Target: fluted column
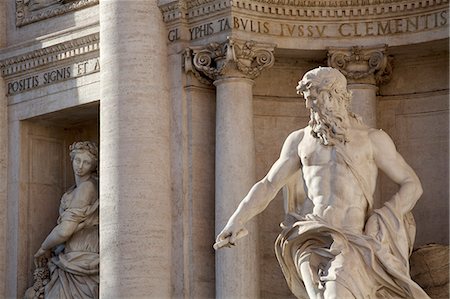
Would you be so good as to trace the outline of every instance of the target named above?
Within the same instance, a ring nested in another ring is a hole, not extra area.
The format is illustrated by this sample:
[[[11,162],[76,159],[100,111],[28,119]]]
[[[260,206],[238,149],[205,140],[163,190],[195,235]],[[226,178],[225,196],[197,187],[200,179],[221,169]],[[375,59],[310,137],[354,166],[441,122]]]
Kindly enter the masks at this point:
[[[266,45],[229,39],[226,43],[218,44],[211,44],[207,47],[199,49],[192,49],[188,54],[186,60],[186,69],[192,71],[200,79],[206,81],[211,79],[216,87],[216,133],[215,186],[215,218],[216,235],[220,232],[240,202],[255,182],[255,153],[253,119],[253,79],[257,77],[263,69],[270,67],[273,63],[273,45]],[[238,241],[236,246],[231,249],[225,248],[216,252],[216,298],[259,298],[259,284],[258,235],[255,219],[246,225],[250,233],[247,237]]]
[[[171,240],[170,151],[170,122],[166,40],[165,26],[156,1],[138,1],[109,0],[100,2],[100,52],[101,74],[100,135],[100,298],[171,298]]]
[[[372,127],[377,127],[376,114],[376,93],[378,89],[378,85],[388,81],[392,70],[390,59],[386,54],[386,46],[381,47],[365,48],[360,47],[342,48],[330,48],[328,52],[328,65],[338,69],[346,76],[348,83],[348,88],[353,92],[352,105],[352,110],[357,114],[361,115],[366,124]]]

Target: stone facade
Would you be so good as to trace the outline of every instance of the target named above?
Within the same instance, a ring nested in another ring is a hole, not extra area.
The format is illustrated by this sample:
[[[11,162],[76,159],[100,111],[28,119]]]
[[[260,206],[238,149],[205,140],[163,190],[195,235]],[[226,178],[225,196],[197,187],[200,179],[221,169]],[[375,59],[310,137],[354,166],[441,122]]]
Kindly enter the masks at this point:
[[[226,297],[225,290],[234,289],[233,297],[292,298],[275,257],[273,244],[284,216],[281,193],[258,218],[242,248],[215,253],[212,248],[215,236],[252,184],[263,176],[278,156],[283,141],[289,133],[307,124],[309,115],[294,87],[305,72],[322,64],[337,67],[346,75],[354,95],[353,108],[370,124],[384,130],[393,138],[398,150],[415,170],[422,182],[424,193],[413,211],[417,222],[416,248],[431,243],[448,245],[448,136],[449,111],[448,102],[448,0],[360,0],[352,1],[324,0],[246,0],[144,1],[96,0],[34,1],[0,1],[0,239],[0,297],[19,298],[32,282],[33,255],[56,221],[59,197],[73,183],[67,146],[78,140],[92,140],[100,143],[100,270],[100,297],[201,298]],[[389,198],[396,187],[381,174],[376,194],[378,205]]]

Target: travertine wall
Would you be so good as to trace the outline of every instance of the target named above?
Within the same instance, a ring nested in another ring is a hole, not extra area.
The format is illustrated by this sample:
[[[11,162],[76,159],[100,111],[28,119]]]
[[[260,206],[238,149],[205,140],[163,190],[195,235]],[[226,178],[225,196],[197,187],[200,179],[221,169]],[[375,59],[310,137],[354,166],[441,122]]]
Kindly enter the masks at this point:
[[[398,150],[416,172],[422,183],[424,192],[413,211],[417,225],[416,246],[432,243],[448,244],[449,230],[449,177],[448,172],[449,160],[449,129],[448,48],[447,41],[440,41],[419,46],[412,46],[406,51],[393,49],[394,63],[394,70],[391,81],[387,84],[381,87],[378,99],[378,111],[379,127],[384,129],[393,138]],[[382,176],[381,183],[383,200],[388,200],[397,187]]]
[[[71,37],[66,35],[70,33],[94,26],[98,26],[99,18],[98,5],[96,5],[79,10],[70,12],[53,17],[44,19],[24,26],[18,27],[15,25],[16,21],[16,1],[2,1],[5,2],[7,17],[6,21],[7,41],[7,45],[14,45],[26,42],[27,43],[35,43],[35,41],[41,42],[41,46],[45,46],[46,44],[44,37],[56,36],[59,40],[66,40]]]
[[[8,165],[7,144],[8,127],[7,124],[7,102],[4,78],[0,76],[0,297],[5,297],[6,271],[6,237],[7,225],[6,227],[7,219],[6,220],[7,213],[7,163]],[[6,8],[5,10],[6,2],[2,1],[0,4],[0,49],[6,46]]]

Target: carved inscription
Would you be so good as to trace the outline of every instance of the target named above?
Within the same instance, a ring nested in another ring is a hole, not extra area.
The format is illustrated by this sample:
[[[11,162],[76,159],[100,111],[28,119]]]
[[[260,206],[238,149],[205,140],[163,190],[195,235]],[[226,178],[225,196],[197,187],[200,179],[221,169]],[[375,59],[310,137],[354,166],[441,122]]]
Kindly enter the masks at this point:
[[[448,22],[448,11],[442,11],[429,14],[404,18],[393,19],[385,21],[375,21],[359,23],[343,23],[339,25],[338,30],[339,35],[343,37],[375,36],[391,35],[393,34],[419,32],[445,26]]]
[[[253,32],[255,33],[270,34],[270,23],[266,21],[267,22],[253,20],[249,19],[234,17],[233,20],[233,28],[236,29],[240,30]]]
[[[79,77],[85,75],[96,72],[100,70],[99,58],[95,58],[89,60],[58,68],[48,70],[29,76],[22,77],[18,79],[11,81],[7,83],[7,94],[10,95],[23,92],[32,89],[44,86],[71,78]]]
[[[194,40],[202,38],[206,36],[211,35],[215,33],[227,30],[231,28],[229,18],[223,18],[212,22],[204,23],[200,25],[196,26],[193,27],[189,29],[190,36],[190,40]]]
[[[293,22],[288,23],[271,21],[259,20],[245,17],[229,17],[197,25],[189,28],[188,40],[197,40],[213,34],[232,29],[237,30],[251,32],[258,34],[298,38],[342,38],[386,36],[400,34],[421,32],[447,26],[448,24],[448,9],[440,11],[434,12],[421,15],[407,16],[400,18],[368,21],[364,22],[337,22],[333,23]],[[168,36],[168,41],[173,42],[181,38],[177,27],[169,31]]]

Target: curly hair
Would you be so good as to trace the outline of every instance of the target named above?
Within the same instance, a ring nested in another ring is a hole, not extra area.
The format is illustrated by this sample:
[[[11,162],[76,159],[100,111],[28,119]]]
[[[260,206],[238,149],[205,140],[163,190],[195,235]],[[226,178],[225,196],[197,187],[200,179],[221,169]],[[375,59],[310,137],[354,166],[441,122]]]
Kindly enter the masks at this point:
[[[361,118],[351,111],[351,105],[352,93],[347,88],[347,81],[344,75],[336,69],[329,67],[319,67],[306,73],[298,84],[297,89],[297,94],[301,94],[305,91],[314,87],[322,100],[317,104],[319,108],[311,109],[309,126],[312,128],[311,134],[320,140],[323,145],[334,145],[338,143],[348,143],[347,128],[342,121],[347,117],[355,120],[359,123],[362,123]]]
[[[316,87],[318,92],[327,91],[330,95],[332,97],[337,100],[337,102],[344,106],[346,110],[350,112],[350,108],[352,96],[352,92],[347,89],[347,81],[344,75],[336,69],[329,67],[319,67],[310,71],[309,71],[303,76],[302,80],[298,82],[298,85],[296,89],[298,94],[300,94],[304,91],[312,86]]]
[[[75,142],[71,145],[69,147],[71,160],[73,160],[75,156],[78,152],[84,151],[88,153],[95,162],[98,163],[98,148],[96,144],[96,143],[89,141],[83,141],[79,142]]]

